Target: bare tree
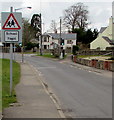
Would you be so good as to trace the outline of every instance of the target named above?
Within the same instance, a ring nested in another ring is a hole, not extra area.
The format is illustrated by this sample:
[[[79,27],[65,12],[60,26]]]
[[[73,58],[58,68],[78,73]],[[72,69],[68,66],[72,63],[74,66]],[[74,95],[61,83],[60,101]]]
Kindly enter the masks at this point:
[[[51,28],[51,32],[52,30],[55,34],[57,31],[57,24],[54,19],[53,21],[52,19],[50,27]]]
[[[69,29],[69,26],[72,30],[72,31],[76,28],[86,29],[84,28],[86,28],[88,24],[87,21],[88,17],[88,13],[87,6],[84,6],[84,4],[79,2],[79,3],[76,4],[72,6],[64,11],[64,23]]]
[[[23,40],[23,44],[25,45],[29,42],[30,42],[31,39],[35,38],[36,33],[37,31],[33,28],[29,22],[29,20],[25,18],[22,19],[23,25],[23,38],[22,36]]]

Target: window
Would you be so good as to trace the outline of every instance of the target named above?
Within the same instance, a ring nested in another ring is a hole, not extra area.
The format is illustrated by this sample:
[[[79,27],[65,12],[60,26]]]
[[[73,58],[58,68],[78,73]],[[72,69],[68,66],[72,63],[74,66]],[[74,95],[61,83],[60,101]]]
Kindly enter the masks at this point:
[[[44,42],[47,42],[47,38],[48,37],[44,36]]]
[[[72,44],[72,40],[67,40],[67,44]]]
[[[49,35],[48,37],[48,43],[49,41]]]
[[[47,45],[44,45],[44,49],[47,49]]]

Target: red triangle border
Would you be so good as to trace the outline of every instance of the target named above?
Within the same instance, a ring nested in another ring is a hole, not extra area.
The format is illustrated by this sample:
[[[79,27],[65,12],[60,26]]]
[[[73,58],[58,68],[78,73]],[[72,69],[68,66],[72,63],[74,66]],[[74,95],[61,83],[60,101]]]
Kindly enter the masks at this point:
[[[4,30],[17,30],[21,29],[21,28],[18,23],[16,19],[13,14],[14,13],[10,13],[10,14],[7,19],[5,23],[2,28]],[[18,27],[19,28],[5,28],[6,25],[11,16],[12,16]]]

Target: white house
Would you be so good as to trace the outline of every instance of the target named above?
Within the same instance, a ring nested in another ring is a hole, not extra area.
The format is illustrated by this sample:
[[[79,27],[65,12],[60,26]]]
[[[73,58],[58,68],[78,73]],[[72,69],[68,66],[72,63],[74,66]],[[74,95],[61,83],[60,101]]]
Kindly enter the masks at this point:
[[[55,44],[59,45],[60,43],[60,33],[44,33],[42,37],[42,42],[43,40],[42,46],[43,44],[43,49],[53,49],[53,44]],[[75,45],[76,45],[76,41],[77,35],[76,33],[61,33],[61,38],[63,39],[64,43],[63,48],[65,49],[70,48],[68,49],[72,49],[72,46]]]
[[[106,27],[102,27],[97,38],[92,42],[90,44],[90,49],[98,49],[99,47],[100,50],[104,50],[108,47],[112,47],[114,45],[114,41],[112,39],[112,31],[113,23],[113,19],[112,16],[109,20],[109,25]]]

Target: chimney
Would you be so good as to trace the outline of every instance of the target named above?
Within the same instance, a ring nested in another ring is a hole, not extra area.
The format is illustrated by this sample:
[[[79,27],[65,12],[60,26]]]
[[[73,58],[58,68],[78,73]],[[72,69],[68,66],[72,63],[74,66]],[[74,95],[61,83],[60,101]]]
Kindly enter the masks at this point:
[[[114,0],[112,3],[112,17],[114,17]]]

